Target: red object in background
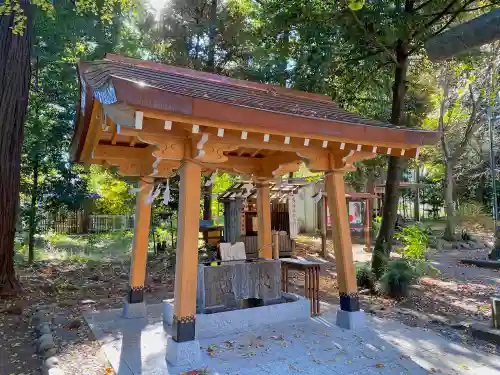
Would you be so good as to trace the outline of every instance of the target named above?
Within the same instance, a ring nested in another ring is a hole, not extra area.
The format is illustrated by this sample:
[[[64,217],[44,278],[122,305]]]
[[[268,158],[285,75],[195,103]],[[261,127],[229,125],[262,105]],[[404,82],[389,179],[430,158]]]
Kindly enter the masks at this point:
[[[349,221],[350,223],[353,222],[354,218],[353,215],[349,215]]]

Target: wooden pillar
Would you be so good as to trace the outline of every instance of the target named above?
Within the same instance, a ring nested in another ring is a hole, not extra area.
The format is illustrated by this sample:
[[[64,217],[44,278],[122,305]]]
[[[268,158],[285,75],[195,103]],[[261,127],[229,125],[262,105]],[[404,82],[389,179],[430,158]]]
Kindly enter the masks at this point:
[[[201,167],[190,160],[184,160],[180,170],[178,229],[176,254],[174,310],[172,329],[172,337],[174,341],[180,342],[195,340],[196,299],[198,252],[198,231],[200,216],[200,191]]]
[[[371,198],[365,199],[365,251],[370,252],[373,250],[371,248],[372,242],[373,213],[375,199]],[[375,195],[375,182],[373,176],[369,175],[366,187],[366,192]]]
[[[258,227],[258,236],[259,256],[268,259],[272,259],[272,240],[271,223],[270,200],[270,191],[269,184],[268,182],[257,185],[257,205]]]
[[[327,234],[327,199],[326,197],[322,197],[320,204],[320,222],[321,244],[321,256],[326,259],[328,255],[326,246]]]
[[[144,285],[146,269],[149,234],[151,211],[151,204],[146,202],[146,198],[154,187],[154,178],[145,176],[139,178],[139,191],[136,198],[135,225],[130,276],[130,287],[127,302],[130,304],[143,302]]]
[[[346,204],[343,171],[333,171],[326,176],[326,186],[329,208],[332,224],[332,231],[340,299],[340,306],[343,311],[359,311],[359,301],[358,297],[354,262],[353,261],[353,256],[348,213]],[[329,165],[333,168],[333,160],[331,160]]]
[[[415,192],[414,201],[414,220],[416,221],[420,221],[420,190],[419,186],[420,180],[420,162],[416,169],[416,176],[415,181],[416,179],[416,184],[414,194]]]
[[[275,231],[273,234],[273,259],[279,259],[279,252],[280,254],[279,247],[279,238],[280,236],[279,231]]]

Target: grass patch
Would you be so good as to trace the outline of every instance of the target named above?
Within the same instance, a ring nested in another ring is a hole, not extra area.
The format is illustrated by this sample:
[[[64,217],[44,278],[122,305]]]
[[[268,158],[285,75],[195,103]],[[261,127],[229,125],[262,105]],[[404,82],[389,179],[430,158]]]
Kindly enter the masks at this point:
[[[36,248],[36,256],[37,260],[57,260],[70,261],[78,263],[86,263],[90,261],[115,260],[125,260],[130,259],[131,250],[133,241],[133,233],[130,231],[122,231],[118,232],[97,234],[71,235],[49,233],[42,237],[46,246]],[[149,247],[152,252],[153,247],[151,242]]]

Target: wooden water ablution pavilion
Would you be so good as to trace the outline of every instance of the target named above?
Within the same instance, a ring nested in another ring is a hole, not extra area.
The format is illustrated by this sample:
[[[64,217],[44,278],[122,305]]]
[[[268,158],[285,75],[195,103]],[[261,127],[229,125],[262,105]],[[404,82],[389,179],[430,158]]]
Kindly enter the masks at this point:
[[[354,168],[352,163],[374,157],[378,154],[410,158],[418,156],[419,146],[434,144],[439,134],[429,131],[396,127],[390,124],[367,119],[345,111],[325,96],[265,84],[250,82],[163,64],[108,54],[103,60],[79,63],[78,69],[81,86],[80,105],[70,152],[72,160],[86,164],[98,164],[115,168],[120,175],[137,178],[138,184],[136,216],[129,289],[125,303],[124,316],[134,317],[144,313],[144,288],[152,196],[166,179],[178,172],[180,178],[178,223],[172,327],[172,335],[167,346],[167,361],[183,363],[182,355],[191,355],[196,349],[198,253],[198,233],[200,216],[201,178],[217,170],[240,175],[254,183],[257,191],[255,203],[258,255],[261,260],[272,260],[272,243],[270,193],[270,182],[280,176],[297,171],[303,162],[310,170],[323,172],[331,221],[340,299],[337,322],[349,328],[354,326],[349,322],[363,316],[359,306],[343,175]]]

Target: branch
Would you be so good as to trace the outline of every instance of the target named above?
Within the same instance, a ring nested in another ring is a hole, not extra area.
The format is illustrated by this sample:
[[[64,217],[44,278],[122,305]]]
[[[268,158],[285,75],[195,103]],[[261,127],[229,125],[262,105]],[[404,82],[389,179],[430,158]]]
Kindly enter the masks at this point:
[[[435,0],[428,0],[424,2],[414,9],[415,12],[425,7],[430,4],[430,3]]]
[[[395,64],[398,64],[396,57],[393,53],[387,49],[387,47],[378,41],[375,36],[373,39],[378,46],[393,60]],[[350,7],[349,10],[354,19],[360,28],[367,36],[369,35],[366,29],[355,13]]]
[[[377,50],[369,52],[370,53],[364,54],[364,55],[349,59],[345,62],[356,62],[362,60],[364,60],[369,57],[375,56],[384,51],[381,49],[377,49]]]
[[[493,7],[500,4],[500,2],[491,2],[487,5],[482,6],[478,7],[458,10],[457,13],[462,13],[475,11],[480,10],[487,8]],[[428,14],[424,14],[421,16],[435,16],[439,14],[440,13],[432,13]],[[455,14],[455,12],[449,12],[445,13],[450,15],[452,14]]]
[[[453,0],[445,9],[445,10],[437,14],[437,16],[431,21],[421,30],[425,31],[429,27],[436,22],[445,15],[451,15],[450,19],[437,31],[426,37],[423,41],[424,42],[439,34],[445,30],[458,16],[466,7],[475,0],[471,0],[463,5],[463,6],[456,11],[451,13],[448,10],[455,0]],[[414,35],[415,37],[420,33],[417,31]],[[415,47],[412,52],[417,48]]]
[[[412,35],[411,39],[415,38],[419,33],[421,31],[425,31],[430,28],[433,24],[440,20],[443,16],[447,14],[447,13],[457,1],[458,0],[451,0],[449,4],[440,12],[430,21],[422,27],[421,27]]]
[[[440,109],[438,123],[438,129],[442,135],[440,136],[444,157],[446,163],[448,163],[450,154],[447,142],[446,143],[445,132],[444,118],[445,114],[445,103],[448,96],[448,85],[447,78],[448,71],[447,73],[447,66],[444,72],[445,80],[443,86],[443,98],[440,104]]]
[[[469,89],[472,101],[472,110],[468,120],[465,132],[462,140],[459,145],[455,150],[452,156],[452,161],[456,161],[460,156],[463,152],[465,148],[468,143],[471,136],[475,130],[477,111],[477,106],[479,99],[475,100],[472,88],[472,84],[469,85]]]

